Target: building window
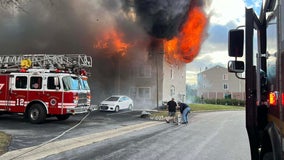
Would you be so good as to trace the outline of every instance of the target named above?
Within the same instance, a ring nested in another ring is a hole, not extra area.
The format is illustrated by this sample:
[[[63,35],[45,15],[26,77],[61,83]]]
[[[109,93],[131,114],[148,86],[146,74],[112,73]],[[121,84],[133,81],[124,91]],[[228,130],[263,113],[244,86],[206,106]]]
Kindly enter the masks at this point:
[[[228,80],[228,74],[223,74],[223,80]]]
[[[172,98],[175,94],[175,87],[176,86],[172,85],[170,90],[170,94]]]
[[[149,65],[144,65],[146,66],[142,66],[138,68],[137,69],[137,77],[143,78],[147,78],[151,77],[151,66]]]
[[[224,91],[225,90],[228,90],[229,89],[229,85],[225,83],[223,86]]]
[[[175,78],[174,77],[174,71],[171,67],[171,79]]]
[[[138,97],[141,98],[145,98],[149,99],[151,97],[150,94],[150,87],[139,87],[138,90]]]

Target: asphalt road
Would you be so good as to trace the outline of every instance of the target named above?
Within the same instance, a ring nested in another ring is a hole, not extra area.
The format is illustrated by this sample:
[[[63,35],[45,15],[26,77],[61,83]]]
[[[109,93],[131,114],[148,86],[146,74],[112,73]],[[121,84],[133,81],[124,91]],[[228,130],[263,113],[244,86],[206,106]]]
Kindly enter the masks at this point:
[[[45,123],[41,124],[32,124],[24,120],[22,116],[14,115],[0,115],[0,130],[12,136],[12,140],[10,145],[8,149],[11,151],[29,147],[42,144],[51,140],[57,137],[66,131],[72,128],[80,122],[86,115],[80,115],[72,116],[67,120],[63,121],[59,121],[53,117],[47,119]],[[130,112],[126,110],[117,113],[109,112],[104,112],[94,111],[90,113],[87,117],[80,125],[69,131],[59,138],[59,140],[91,134],[101,132],[112,129],[139,123],[149,121],[140,117],[141,111],[134,111]]]
[[[244,124],[244,111],[226,111],[222,112],[212,112],[194,113],[190,115],[189,125],[179,125],[169,124],[162,122],[157,125],[140,129],[134,128],[118,136],[115,135],[105,139],[92,142],[73,149],[61,152],[57,154],[52,154],[41,159],[49,160],[60,159],[84,159],[115,160],[119,159],[128,160],[155,160],[159,159],[168,160],[176,159],[183,160],[213,160],[217,159],[244,160],[250,159],[249,152],[249,146]],[[76,128],[70,131],[57,141],[64,139],[67,140],[76,137],[86,135],[93,133],[107,133],[108,130],[113,130],[119,132],[123,132],[118,129],[149,121],[138,117],[140,112],[122,112],[118,114],[94,112],[84,120],[84,122]],[[35,143],[36,139],[44,139],[48,140],[64,130],[71,126],[78,122],[79,117],[73,117],[70,119],[62,122],[54,120],[50,120],[46,123],[39,126],[30,124],[26,122],[21,122],[20,119],[11,119],[5,120],[16,124],[21,123],[25,126],[17,131],[13,131],[9,125],[4,128],[11,133],[15,133],[13,137],[14,141],[11,146],[12,150],[40,144],[39,142]],[[24,137],[21,133],[21,129],[26,133],[30,132],[32,135]],[[89,137],[88,141],[92,141],[97,138]],[[29,143],[26,139],[34,139]],[[0,130],[4,127],[0,123]],[[14,145],[17,143],[24,143],[21,145]],[[37,128],[45,128],[42,130],[37,130]],[[46,135],[36,135],[45,133],[46,131]],[[0,122],[2,124],[3,118]],[[34,133],[35,129],[37,133]]]
[[[168,124],[164,123],[159,125],[141,130],[135,131],[116,137],[88,145],[58,154],[46,157],[45,160],[63,159],[86,160],[84,159],[107,160],[171,160],[175,159],[182,160],[245,160],[250,159],[249,151],[249,145],[244,125],[244,111],[226,111],[222,112],[213,112],[193,113],[190,117],[189,124],[178,126],[174,124]]]

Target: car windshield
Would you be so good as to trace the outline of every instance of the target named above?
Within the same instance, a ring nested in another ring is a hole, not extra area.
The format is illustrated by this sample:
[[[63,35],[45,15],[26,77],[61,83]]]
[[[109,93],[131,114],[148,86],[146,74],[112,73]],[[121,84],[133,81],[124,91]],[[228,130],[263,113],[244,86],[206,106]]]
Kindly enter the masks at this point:
[[[108,97],[110,98],[106,99],[106,101],[118,101],[119,97]]]

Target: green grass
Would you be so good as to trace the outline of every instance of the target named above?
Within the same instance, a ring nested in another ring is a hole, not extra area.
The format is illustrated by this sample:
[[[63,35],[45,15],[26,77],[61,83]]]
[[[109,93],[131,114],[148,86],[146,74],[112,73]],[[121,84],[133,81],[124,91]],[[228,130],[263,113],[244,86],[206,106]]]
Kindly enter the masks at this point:
[[[233,110],[243,110],[246,109],[242,106],[235,106],[221,105],[205,104],[189,104],[190,107],[192,112],[199,111],[216,111]],[[151,115],[151,117],[162,117],[166,117],[168,114],[167,110],[161,110],[158,112],[153,112]],[[177,112],[179,112],[178,110]],[[152,118],[154,119],[156,118]]]
[[[190,104],[190,107],[192,111],[214,111],[229,110],[243,110],[246,109],[242,106],[237,106],[221,105],[205,104]]]
[[[8,135],[2,132],[0,132],[0,155],[4,154],[6,151],[9,144],[11,140],[11,136]]]

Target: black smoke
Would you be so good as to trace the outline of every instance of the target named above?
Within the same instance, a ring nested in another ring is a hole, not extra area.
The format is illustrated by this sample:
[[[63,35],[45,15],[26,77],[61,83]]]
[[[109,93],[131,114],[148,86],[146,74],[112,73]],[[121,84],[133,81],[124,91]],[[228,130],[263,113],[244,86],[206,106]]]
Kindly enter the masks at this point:
[[[187,16],[188,10],[189,10],[190,0],[135,0],[135,5],[136,11],[139,21],[139,22],[149,34],[157,38],[165,38],[170,39],[178,33],[180,28],[185,20]]]
[[[127,68],[137,65],[136,61],[140,62],[144,56],[145,52],[142,48],[147,45],[147,41],[148,37],[141,27],[130,21],[121,8],[121,2],[116,0],[50,0],[28,0],[14,1],[18,3],[9,3],[13,1],[7,0],[7,1],[3,0],[0,6],[0,54],[5,55],[12,54],[16,55],[23,54],[86,54],[93,57],[93,67],[89,79],[93,95],[92,102],[96,104],[103,99],[112,94],[117,94],[115,87],[116,83],[115,80],[119,75],[122,83],[130,83],[123,79],[130,73],[122,71]],[[101,39],[103,33],[114,28],[125,35],[123,40],[127,43],[136,41],[138,38],[140,46],[133,48],[127,53],[127,57],[121,57],[117,55],[111,50],[104,50],[95,48],[94,44]]]
[[[185,19],[191,2],[190,0],[79,0],[1,0],[0,5],[0,54],[33,54],[37,53],[54,54],[87,54],[92,56],[94,65],[90,79],[92,91],[94,95],[92,100],[96,103],[114,93],[115,78],[120,77],[121,89],[132,82],[127,82],[127,76],[134,73],[129,73],[123,72],[125,68],[137,67],[142,64],[148,55],[147,49],[151,41],[150,37],[161,38],[171,38],[177,34]],[[99,40],[104,32],[114,28],[124,34],[123,40],[126,44],[136,42],[131,47],[125,57],[113,56],[107,53],[112,51],[94,48],[95,42]],[[127,14],[132,10],[136,15],[136,20],[131,20]]]

